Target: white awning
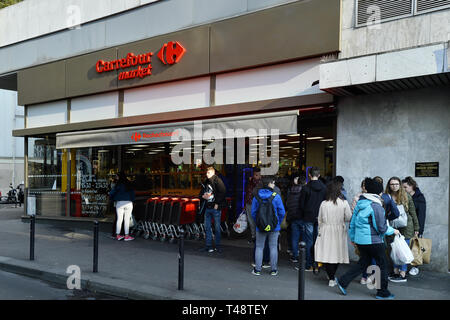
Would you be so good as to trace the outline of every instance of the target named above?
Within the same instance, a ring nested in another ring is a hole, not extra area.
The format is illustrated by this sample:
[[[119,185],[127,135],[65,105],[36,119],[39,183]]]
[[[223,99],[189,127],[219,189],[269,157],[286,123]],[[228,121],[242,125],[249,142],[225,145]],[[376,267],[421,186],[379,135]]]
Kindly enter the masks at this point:
[[[113,128],[115,129],[94,130],[78,132],[60,133],[56,135],[56,149],[71,148],[98,147],[102,146],[125,145],[168,142],[180,140],[202,140],[203,135],[207,130],[212,129],[221,134],[223,138],[235,138],[249,137],[278,134],[280,135],[297,133],[297,122],[298,110],[260,114],[232,117],[202,120],[163,124],[144,126]]]

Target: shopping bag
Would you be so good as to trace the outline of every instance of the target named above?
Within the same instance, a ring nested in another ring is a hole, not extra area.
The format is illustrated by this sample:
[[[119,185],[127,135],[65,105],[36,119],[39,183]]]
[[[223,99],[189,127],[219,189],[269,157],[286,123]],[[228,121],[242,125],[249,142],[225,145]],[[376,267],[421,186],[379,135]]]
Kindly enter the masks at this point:
[[[420,247],[423,253],[423,263],[425,264],[429,264],[430,262],[431,256],[432,240],[430,239],[422,238],[418,238],[419,243]]]
[[[286,230],[288,228],[289,224],[288,224],[286,219],[287,215],[286,213],[280,226],[280,227],[282,230]]]
[[[234,231],[237,233],[243,233],[247,228],[247,215],[245,211],[243,211],[239,216],[236,222],[233,226]]]
[[[400,235],[395,236],[394,240],[391,245],[392,250],[391,253],[391,258],[394,265],[401,265],[410,264],[414,259],[413,252],[412,254],[411,250],[405,240],[404,236]]]
[[[419,240],[417,237],[414,237],[410,239],[410,247],[412,254],[413,252],[414,259],[411,263],[412,266],[419,266],[423,264],[423,252],[420,245]]]

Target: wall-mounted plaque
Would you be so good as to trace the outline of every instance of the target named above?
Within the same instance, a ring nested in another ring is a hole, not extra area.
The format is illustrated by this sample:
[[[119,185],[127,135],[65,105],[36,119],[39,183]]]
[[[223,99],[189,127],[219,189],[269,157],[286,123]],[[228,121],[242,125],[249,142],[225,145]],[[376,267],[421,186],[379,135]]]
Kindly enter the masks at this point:
[[[415,165],[415,177],[439,177],[439,162],[416,162]]]

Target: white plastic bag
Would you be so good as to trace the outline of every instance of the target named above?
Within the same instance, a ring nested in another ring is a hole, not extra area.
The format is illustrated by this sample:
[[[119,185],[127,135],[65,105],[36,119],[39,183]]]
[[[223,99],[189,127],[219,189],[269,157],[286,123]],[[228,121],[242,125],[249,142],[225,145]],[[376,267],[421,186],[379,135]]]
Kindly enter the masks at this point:
[[[247,215],[245,211],[243,211],[238,218],[236,222],[233,226],[234,231],[237,233],[243,233],[247,228]]]
[[[133,228],[137,224],[135,219],[132,213],[130,216],[130,219],[129,228]]]
[[[391,258],[393,262],[394,265],[401,265],[410,264],[414,259],[414,258],[413,254],[405,240],[404,236],[403,236],[399,234],[395,236],[394,240],[391,244],[392,249],[391,254]]]

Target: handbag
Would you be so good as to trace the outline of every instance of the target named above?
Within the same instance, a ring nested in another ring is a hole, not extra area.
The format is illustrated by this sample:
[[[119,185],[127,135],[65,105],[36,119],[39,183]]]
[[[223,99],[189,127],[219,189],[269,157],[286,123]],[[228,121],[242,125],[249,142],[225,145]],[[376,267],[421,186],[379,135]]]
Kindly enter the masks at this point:
[[[243,233],[247,228],[247,215],[245,211],[242,211],[238,218],[236,222],[233,226],[234,231],[237,233]]]
[[[392,251],[391,252],[391,258],[394,265],[401,265],[410,264],[414,259],[413,253],[412,252],[405,240],[404,236],[403,236],[399,234],[394,237],[394,240],[391,244]]]
[[[407,214],[405,210],[403,205],[397,205],[397,207],[399,211],[399,217],[393,220],[392,219],[392,224],[391,226],[396,229],[403,228],[407,226]]]

